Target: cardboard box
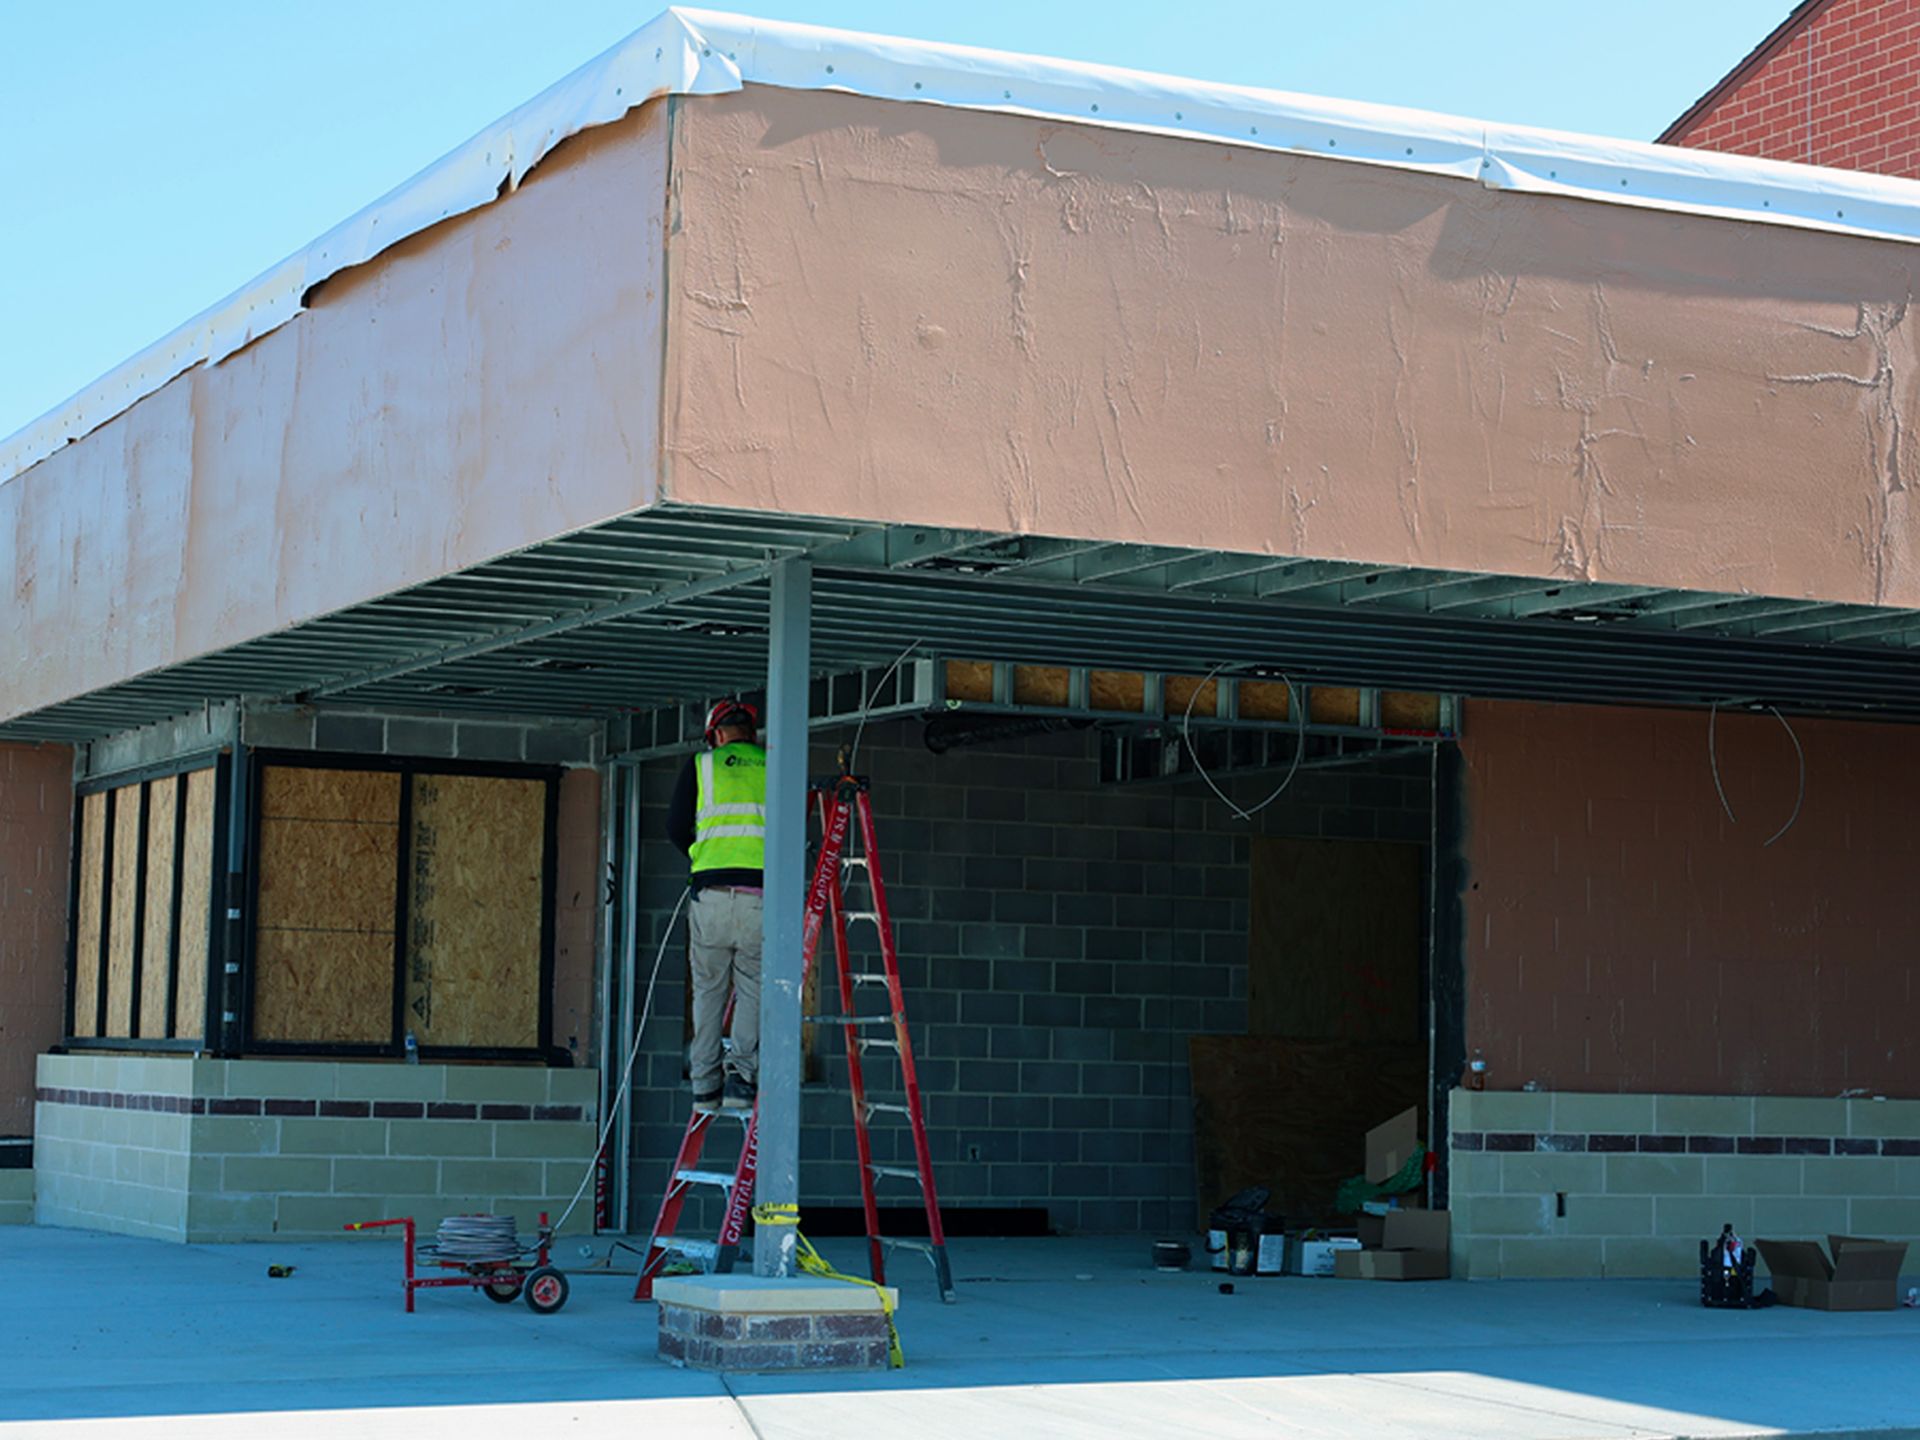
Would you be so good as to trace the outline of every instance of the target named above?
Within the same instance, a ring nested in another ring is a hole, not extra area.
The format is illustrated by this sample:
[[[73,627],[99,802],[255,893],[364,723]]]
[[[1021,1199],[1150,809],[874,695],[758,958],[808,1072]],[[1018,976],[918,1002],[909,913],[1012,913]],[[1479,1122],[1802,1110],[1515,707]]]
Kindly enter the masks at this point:
[[[1378,1219],[1383,1223],[1381,1247],[1339,1252],[1335,1258],[1335,1278],[1378,1280],[1407,1280],[1444,1279],[1450,1275],[1450,1213],[1415,1209],[1397,1209]]]
[[[1286,1262],[1288,1239],[1283,1233],[1262,1234],[1259,1241],[1256,1259],[1256,1274],[1277,1276],[1286,1273]]]
[[[1892,1310],[1898,1307],[1898,1282],[1908,1248],[1907,1243],[1829,1235],[1832,1260],[1815,1241],[1758,1240],[1758,1248],[1772,1275],[1772,1286],[1781,1304],[1832,1311]]]
[[[1353,1237],[1319,1237],[1309,1240],[1296,1235],[1287,1237],[1286,1274],[1310,1277],[1330,1277],[1336,1274],[1336,1258],[1343,1253],[1359,1253],[1362,1243]]]
[[[1380,1184],[1393,1178],[1421,1148],[1418,1136],[1418,1109],[1410,1108],[1368,1132],[1365,1141],[1366,1164],[1365,1175],[1370,1184]]]

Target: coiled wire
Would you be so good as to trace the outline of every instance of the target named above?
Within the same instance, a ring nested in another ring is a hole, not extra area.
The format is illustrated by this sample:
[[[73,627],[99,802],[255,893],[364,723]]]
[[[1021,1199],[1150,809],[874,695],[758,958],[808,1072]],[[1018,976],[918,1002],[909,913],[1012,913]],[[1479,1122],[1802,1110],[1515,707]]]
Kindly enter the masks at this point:
[[[435,1248],[438,1259],[459,1263],[475,1264],[510,1260],[522,1253],[513,1216],[479,1214],[450,1216],[443,1219],[438,1228]]]

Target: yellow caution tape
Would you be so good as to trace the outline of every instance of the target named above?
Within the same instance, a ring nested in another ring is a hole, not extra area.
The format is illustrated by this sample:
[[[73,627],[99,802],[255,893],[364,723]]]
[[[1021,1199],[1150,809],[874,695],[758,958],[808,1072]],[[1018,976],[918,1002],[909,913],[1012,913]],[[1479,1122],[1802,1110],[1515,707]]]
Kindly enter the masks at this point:
[[[757,1226],[799,1226],[799,1208],[797,1204],[785,1203],[764,1203],[753,1206],[752,1216]]]
[[[894,1304],[885,1287],[871,1280],[838,1272],[829,1265],[805,1236],[796,1230],[798,1249],[798,1263],[803,1271],[816,1277],[869,1287],[879,1295],[889,1334],[889,1360],[891,1368],[903,1368],[904,1354],[893,1318]],[[792,1207],[796,1212],[792,1222],[797,1226],[797,1207]]]

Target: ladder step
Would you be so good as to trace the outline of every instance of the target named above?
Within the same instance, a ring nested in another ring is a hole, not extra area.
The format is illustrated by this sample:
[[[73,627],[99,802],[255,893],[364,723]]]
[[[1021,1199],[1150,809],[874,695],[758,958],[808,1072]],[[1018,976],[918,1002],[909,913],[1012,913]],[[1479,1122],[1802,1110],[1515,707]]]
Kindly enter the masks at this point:
[[[710,1185],[730,1189],[735,1181],[732,1173],[691,1169],[676,1170],[674,1177],[676,1181],[692,1184]]]
[[[864,921],[878,925],[880,920],[877,912],[869,911],[846,911],[843,916],[846,922]]]
[[[861,1037],[858,1042],[863,1050],[870,1047],[896,1050],[900,1049],[897,1037]]]
[[[894,1018],[889,1014],[873,1014],[869,1015],[815,1015],[803,1016],[803,1020],[810,1023],[833,1025],[866,1025],[891,1024]]]
[[[891,1248],[911,1250],[930,1255],[935,1251],[931,1241],[912,1238],[882,1236],[878,1239],[882,1245]]]
[[[870,1113],[891,1113],[910,1117],[912,1113],[910,1107],[904,1104],[888,1102],[867,1102],[866,1108]]]
[[[882,972],[858,972],[851,975],[852,982],[856,985],[888,985],[888,976]]]
[[[875,1176],[883,1176],[904,1179],[919,1183],[920,1177],[918,1170],[903,1167],[874,1164],[869,1167]]]

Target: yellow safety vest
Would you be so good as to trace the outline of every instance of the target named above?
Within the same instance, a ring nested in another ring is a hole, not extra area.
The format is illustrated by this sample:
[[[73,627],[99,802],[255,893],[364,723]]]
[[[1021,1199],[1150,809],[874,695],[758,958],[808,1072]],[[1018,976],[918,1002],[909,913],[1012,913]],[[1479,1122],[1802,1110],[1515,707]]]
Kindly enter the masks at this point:
[[[766,773],[765,751],[761,746],[737,742],[700,754],[696,759],[696,798],[695,839],[690,854],[692,872],[717,870],[763,870],[764,866]]]

